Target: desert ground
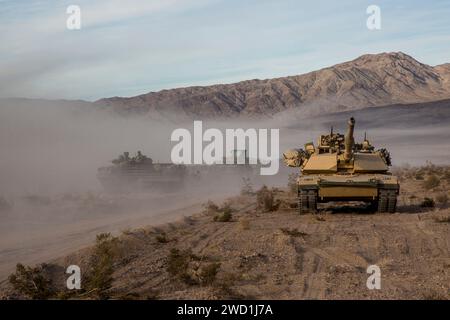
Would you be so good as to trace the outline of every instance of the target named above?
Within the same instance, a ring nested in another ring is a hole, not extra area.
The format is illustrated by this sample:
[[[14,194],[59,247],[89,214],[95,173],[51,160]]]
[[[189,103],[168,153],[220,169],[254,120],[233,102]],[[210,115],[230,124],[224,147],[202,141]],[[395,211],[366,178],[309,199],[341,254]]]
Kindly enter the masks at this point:
[[[2,298],[149,299],[400,299],[450,299],[450,210],[448,204],[450,177],[450,167],[429,164],[421,167],[404,166],[395,168],[394,173],[400,177],[401,191],[397,213],[393,214],[372,213],[363,204],[341,203],[321,204],[318,214],[299,215],[296,210],[296,198],[287,185],[253,191],[250,185],[244,184],[240,194],[219,202],[208,201],[201,208],[187,207],[183,218],[170,223],[154,223],[150,226],[124,230],[119,234],[103,233],[105,229],[93,230],[99,233],[95,244],[57,259],[49,259],[46,264],[19,270],[15,273],[15,285],[9,280],[2,281],[1,292]],[[66,277],[65,268],[73,264],[80,265],[82,272],[82,289],[73,291],[65,289]],[[381,290],[369,290],[365,284],[369,275],[366,270],[369,265],[377,265],[381,270]],[[40,280],[39,286],[30,286],[26,279]]]

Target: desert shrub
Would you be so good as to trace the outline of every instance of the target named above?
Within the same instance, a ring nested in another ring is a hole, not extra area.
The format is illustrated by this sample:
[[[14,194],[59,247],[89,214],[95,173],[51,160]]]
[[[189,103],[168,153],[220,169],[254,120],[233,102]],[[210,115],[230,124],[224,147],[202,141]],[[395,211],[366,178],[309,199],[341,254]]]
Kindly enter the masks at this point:
[[[308,234],[304,232],[298,231],[298,229],[294,229],[283,228],[279,229],[285,234],[294,237],[304,237],[308,235]]]
[[[424,177],[422,173],[416,173],[414,177],[416,181],[417,180],[424,180]]]
[[[292,194],[297,194],[298,188],[297,180],[298,176],[298,174],[294,173],[290,173],[288,177],[288,186],[289,192],[294,193]]]
[[[448,216],[441,215],[443,216],[437,216],[433,217],[434,221],[440,223],[450,223],[450,216],[446,215]]]
[[[156,241],[159,243],[168,243],[169,241],[165,232],[163,232],[155,236]]]
[[[187,284],[192,285],[197,283],[191,276],[188,271],[189,267],[189,262],[192,260],[197,260],[197,258],[190,250],[186,250],[182,251],[176,248],[172,248],[169,254],[167,261],[167,266],[166,271],[173,277]]]
[[[440,171],[440,167],[432,163],[431,161],[427,160],[426,163],[427,164],[423,167],[422,167],[424,171],[425,171],[429,174],[435,174],[439,172]]]
[[[180,251],[179,249],[173,248],[170,252],[168,258],[167,268],[166,269],[169,274],[173,276],[178,276],[178,275],[186,270],[188,266],[188,260],[190,255],[190,251]]]
[[[231,213],[235,211],[231,206],[230,203],[226,202],[225,202],[219,210],[220,212],[225,213]]]
[[[250,178],[246,177],[243,177],[242,180],[243,180],[243,184],[241,190],[241,195],[254,195],[253,185],[252,184]]]
[[[447,169],[443,174],[442,178],[448,181],[450,181],[450,170]]]
[[[219,206],[212,201],[210,200],[205,204],[203,205],[204,209],[204,213],[209,214],[213,213],[217,213],[219,210]]]
[[[235,211],[228,202],[225,202],[222,206],[216,210],[217,214],[214,216],[213,220],[217,222],[227,222],[231,221],[233,216],[232,213]]]
[[[113,279],[114,263],[119,254],[118,242],[118,238],[114,237],[109,233],[102,233],[96,236],[96,245],[91,256],[90,269],[87,278],[87,290],[96,294],[99,299],[104,299],[108,298],[108,291],[111,287]]]
[[[47,299],[51,297],[54,292],[52,288],[52,284],[50,279],[45,275],[45,271],[46,265],[44,264],[34,267],[25,266],[19,263],[16,266],[16,271],[7,278],[15,290],[29,298],[34,299]]]
[[[225,211],[220,213],[215,216],[214,217],[214,221],[219,222],[228,222],[232,220],[232,213],[229,211]]]
[[[278,210],[280,203],[280,201],[275,201],[274,197],[274,193],[273,190],[264,185],[262,188],[257,191],[257,208],[260,209],[264,210],[266,212],[274,211]]]
[[[426,197],[422,200],[421,207],[426,208],[433,208],[435,206],[435,202],[434,199]]]
[[[436,200],[440,205],[445,206],[448,202],[448,197],[447,193],[442,193],[436,196]]]
[[[167,260],[167,266],[166,270],[170,276],[189,285],[209,285],[213,283],[220,268],[221,264],[216,262],[206,264],[201,262],[208,258],[197,256],[190,251],[192,250],[181,250],[174,248],[170,250]]]
[[[216,262],[212,262],[214,263],[207,264],[206,266],[202,267],[199,273],[199,280],[202,285],[209,285],[213,283],[220,268],[221,264]]]
[[[439,179],[436,175],[433,174],[429,176],[428,177],[423,183],[423,187],[428,190],[436,187],[440,184],[440,180]]]

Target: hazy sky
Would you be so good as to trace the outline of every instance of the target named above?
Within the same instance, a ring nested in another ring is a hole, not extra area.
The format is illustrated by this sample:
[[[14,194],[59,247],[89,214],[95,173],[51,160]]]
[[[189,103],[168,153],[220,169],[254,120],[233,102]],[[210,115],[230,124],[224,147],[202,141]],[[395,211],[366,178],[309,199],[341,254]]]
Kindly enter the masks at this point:
[[[432,65],[450,62],[450,1],[432,1],[410,0],[383,1],[347,0],[336,1],[264,0],[97,0],[52,0],[0,0],[0,97],[64,98],[93,100],[111,96],[130,96],[162,89],[183,86],[226,83],[255,78],[266,78],[303,73],[355,58],[361,54],[388,51],[404,51],[420,61]],[[66,29],[67,7],[72,4],[81,6],[82,30]],[[371,31],[366,28],[367,8],[372,3],[381,7],[381,30]]]

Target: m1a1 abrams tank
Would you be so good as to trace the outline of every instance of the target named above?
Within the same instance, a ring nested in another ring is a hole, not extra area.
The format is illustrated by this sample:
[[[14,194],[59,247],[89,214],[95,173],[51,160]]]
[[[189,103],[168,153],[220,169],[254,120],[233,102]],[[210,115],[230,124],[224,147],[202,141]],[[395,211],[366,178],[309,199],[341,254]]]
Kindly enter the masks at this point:
[[[186,170],[185,166],[171,163],[154,163],[152,159],[144,155],[139,150],[135,157],[130,157],[128,152],[125,152],[116,159],[112,161],[112,165],[104,167],[98,169],[97,177],[105,190],[113,192],[142,191],[162,191],[166,192],[176,190],[182,187]]]
[[[327,135],[320,135],[317,147],[312,143],[305,144],[304,149],[287,150],[284,154],[284,160],[287,165],[293,167],[300,167],[301,173],[297,181],[298,185],[298,207],[300,213],[317,211],[317,203],[333,201],[359,201],[370,202],[378,212],[395,212],[399,187],[398,179],[389,172],[389,167],[391,163],[390,155],[386,149],[376,150],[365,137],[362,143],[355,143],[353,134],[356,121],[352,117],[348,122],[348,129],[346,135],[331,132]]]

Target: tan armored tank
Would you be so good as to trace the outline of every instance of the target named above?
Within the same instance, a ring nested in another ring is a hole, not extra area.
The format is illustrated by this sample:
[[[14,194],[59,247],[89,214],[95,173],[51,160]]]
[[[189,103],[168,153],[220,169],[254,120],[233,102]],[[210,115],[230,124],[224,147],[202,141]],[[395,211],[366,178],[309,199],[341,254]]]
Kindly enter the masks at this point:
[[[346,135],[331,132],[327,135],[320,135],[317,147],[312,143],[306,143],[304,149],[287,150],[283,155],[285,163],[291,167],[300,167],[301,172],[298,179],[298,205],[300,213],[317,211],[317,203],[333,201],[362,201],[371,203],[378,212],[395,212],[399,187],[398,179],[388,171],[391,164],[390,155],[386,149],[376,150],[365,137],[362,143],[355,143],[353,135],[356,121],[352,117],[348,123],[348,129]]]
[[[177,190],[182,187],[186,173],[186,166],[169,163],[154,163],[152,159],[144,155],[139,150],[135,157],[130,157],[128,152],[125,152],[116,159],[112,161],[112,165],[99,168],[97,173],[97,177],[105,190],[113,192],[154,191],[162,191],[167,192]]]

